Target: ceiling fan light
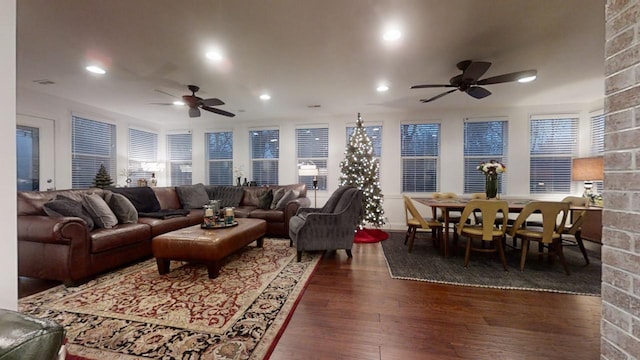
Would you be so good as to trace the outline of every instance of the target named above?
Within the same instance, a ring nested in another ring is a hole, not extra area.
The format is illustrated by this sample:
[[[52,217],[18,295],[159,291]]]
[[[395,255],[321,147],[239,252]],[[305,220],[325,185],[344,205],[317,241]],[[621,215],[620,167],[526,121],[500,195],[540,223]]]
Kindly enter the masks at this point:
[[[375,89],[379,92],[385,92],[389,90],[389,87],[386,85],[380,85]]]
[[[180,101],[175,101],[174,100],[173,105],[180,106],[184,106],[185,104],[184,102]]]
[[[535,80],[538,77],[535,75],[531,75],[533,76],[528,76],[521,78],[517,80],[520,83],[527,83]]]
[[[99,74],[101,75],[106,73],[106,71],[100,67],[99,66],[91,65],[84,68],[88,71],[92,73]]]
[[[271,98],[272,97],[268,94],[263,94],[258,97],[262,100],[270,100]]]

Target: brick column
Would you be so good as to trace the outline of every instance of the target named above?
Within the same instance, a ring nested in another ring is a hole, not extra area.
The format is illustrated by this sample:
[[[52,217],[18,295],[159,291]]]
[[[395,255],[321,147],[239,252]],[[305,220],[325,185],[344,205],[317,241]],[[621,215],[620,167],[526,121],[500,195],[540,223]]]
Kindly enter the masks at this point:
[[[602,265],[602,310],[601,333],[601,358],[611,360],[640,359],[640,131],[640,0],[607,0],[605,12],[606,27],[605,62],[605,111],[607,115],[605,125],[605,164]]]

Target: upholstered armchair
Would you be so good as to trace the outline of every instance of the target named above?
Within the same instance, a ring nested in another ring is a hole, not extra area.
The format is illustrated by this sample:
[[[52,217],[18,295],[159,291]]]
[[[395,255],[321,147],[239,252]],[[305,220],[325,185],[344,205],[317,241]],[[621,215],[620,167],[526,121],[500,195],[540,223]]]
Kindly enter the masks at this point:
[[[331,250],[344,249],[348,257],[352,257],[351,251],[356,228],[362,216],[362,192],[355,187],[351,186],[342,186],[335,191],[322,208],[302,208],[290,219],[289,228],[289,233],[292,244],[297,248],[297,261],[301,260],[302,251]]]

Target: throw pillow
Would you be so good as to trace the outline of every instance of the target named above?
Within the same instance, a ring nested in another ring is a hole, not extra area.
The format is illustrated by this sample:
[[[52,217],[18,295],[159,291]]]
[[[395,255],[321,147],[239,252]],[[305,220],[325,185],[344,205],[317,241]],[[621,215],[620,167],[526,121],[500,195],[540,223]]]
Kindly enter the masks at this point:
[[[105,192],[105,200],[110,208],[113,212],[118,220],[119,223],[127,224],[128,223],[137,223],[138,219],[138,213],[131,201],[127,199],[124,195],[110,192]]]
[[[285,192],[285,188],[280,188],[273,192],[273,199],[271,204],[270,209],[275,209],[277,208],[277,204],[282,197],[284,196]]]
[[[226,186],[207,185],[205,188],[208,194],[210,200],[220,200],[220,207],[238,207],[242,200],[244,193],[244,188],[235,186]]]
[[[90,215],[94,222],[97,227],[104,228],[111,228],[118,224],[118,220],[105,201],[100,195],[96,194],[88,194],[83,197],[83,205]]]
[[[273,193],[272,189],[269,189],[269,190],[262,194],[258,199],[258,208],[267,210],[270,209],[271,204],[273,200]]]
[[[298,198],[299,194],[297,191],[290,189],[291,190],[287,190],[283,196],[278,202],[275,208],[280,210],[285,208],[288,202],[297,198]]]
[[[128,198],[134,206],[138,212],[155,212],[160,211],[161,207],[159,202],[152,188],[148,187],[132,187],[128,188],[112,188],[110,189],[112,192],[121,194]]]
[[[209,203],[209,197],[203,184],[199,183],[200,184],[177,186],[176,191],[183,209],[201,209],[204,205]]]
[[[94,223],[88,212],[83,208],[82,203],[59,195],[55,199],[48,202],[43,205],[43,209],[48,216],[53,217],[78,217],[85,221],[89,232],[94,228]]]

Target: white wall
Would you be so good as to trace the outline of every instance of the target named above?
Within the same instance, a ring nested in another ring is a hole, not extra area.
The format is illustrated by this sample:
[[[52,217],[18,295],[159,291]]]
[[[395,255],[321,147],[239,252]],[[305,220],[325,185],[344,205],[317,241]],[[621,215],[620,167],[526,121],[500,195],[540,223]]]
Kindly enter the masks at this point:
[[[345,127],[354,125],[358,114],[300,119],[276,119],[257,122],[241,122],[218,116],[211,122],[211,115],[206,114],[198,119],[181,119],[173,123],[157,124],[89,107],[85,105],[35,92],[18,89],[18,112],[56,119],[56,183],[59,189],[71,187],[70,117],[73,112],[93,119],[111,122],[117,125],[118,169],[126,167],[128,127],[132,126],[157,131],[159,135],[159,160],[165,160],[165,134],[178,131],[190,131],[193,135],[193,183],[206,183],[204,141],[204,134],[213,130],[234,130],[234,165],[243,167],[245,176],[250,179],[249,146],[249,129],[274,128],[280,129],[280,184],[297,183],[295,152],[295,130],[297,126],[329,125],[329,167],[328,191],[317,191],[318,206],[322,205],[338,185],[339,163],[343,159],[346,142]],[[370,114],[363,111],[362,116],[365,125],[382,125],[381,185],[384,196],[384,206],[389,228],[399,229],[404,227],[404,218],[401,189],[400,139],[399,130],[400,124],[408,122],[441,122],[441,146],[440,191],[463,193],[463,172],[462,157],[463,123],[465,118],[486,117],[506,118],[509,122],[509,136],[507,193],[502,196],[517,197],[529,197],[529,169],[529,117],[533,114],[577,114],[580,119],[578,146],[580,156],[589,155],[590,115],[603,108],[602,100],[594,103],[554,105],[549,106],[468,110],[431,110],[425,109],[424,113],[408,113]],[[159,173],[159,186],[167,185],[166,173]],[[581,184],[575,184],[575,194],[581,194]],[[124,179],[118,177],[118,183],[122,184]],[[408,194],[427,196],[431,194]],[[313,191],[308,195],[313,200]]]
[[[4,155],[3,173],[8,174],[16,174],[16,153],[15,137],[16,115],[16,16],[16,0],[0,0],[0,52],[0,71],[3,75],[0,84],[0,133],[0,153]],[[5,200],[0,203],[0,207],[2,235],[2,241],[0,247],[0,308],[17,310],[17,229],[15,216],[16,212],[16,177],[4,176],[0,178],[0,197]]]

